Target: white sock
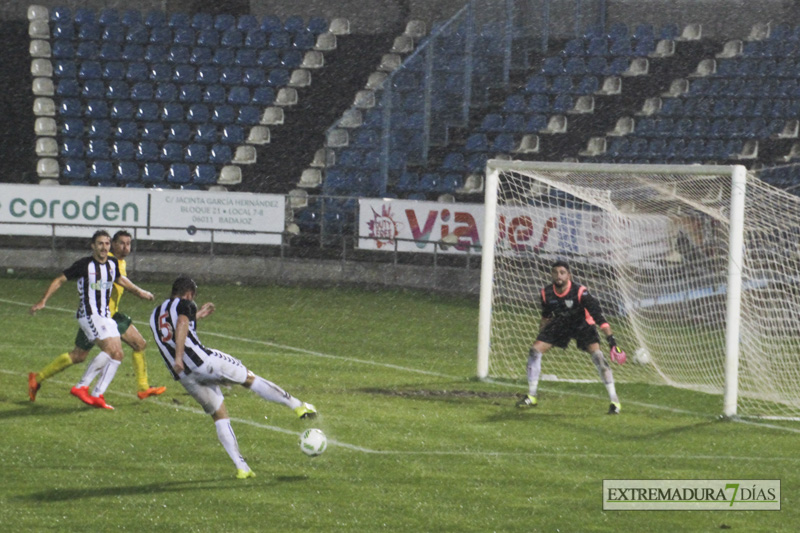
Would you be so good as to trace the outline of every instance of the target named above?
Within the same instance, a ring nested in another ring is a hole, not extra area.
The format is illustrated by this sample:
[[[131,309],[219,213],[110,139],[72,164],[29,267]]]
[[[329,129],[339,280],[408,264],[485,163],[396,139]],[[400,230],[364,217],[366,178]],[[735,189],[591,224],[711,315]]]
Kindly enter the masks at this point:
[[[301,405],[301,401],[295,398],[275,384],[257,375],[254,381],[250,387],[250,389],[261,397],[266,400],[285,405],[293,409]]]
[[[541,372],[541,366],[542,354],[532,348],[529,353],[528,363],[526,368],[527,372],[528,386],[529,387],[528,394],[535,397],[537,395],[538,383]]]
[[[220,442],[234,463],[237,469],[241,469],[247,471],[251,470],[248,465],[240,453],[237,440],[230,423],[230,419],[226,418],[215,421],[217,435]]]
[[[79,387],[88,387],[94,379],[112,358],[105,352],[101,351],[90,363],[87,367],[81,379],[76,386]]]
[[[121,363],[121,361],[110,359],[103,369],[91,395],[96,397],[104,394],[114,377]]]
[[[606,387],[610,397],[610,401],[615,402],[619,402],[615,389],[613,374],[604,357],[602,352],[598,351],[591,353],[593,363],[595,364],[601,380]]]

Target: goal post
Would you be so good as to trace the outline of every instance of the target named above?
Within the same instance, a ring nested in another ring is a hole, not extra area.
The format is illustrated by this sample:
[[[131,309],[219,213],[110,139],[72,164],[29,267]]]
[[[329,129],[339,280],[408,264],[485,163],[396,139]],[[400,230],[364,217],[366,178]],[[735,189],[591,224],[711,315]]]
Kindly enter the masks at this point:
[[[477,377],[518,380],[524,377],[527,352],[536,337],[539,321],[539,290],[549,282],[550,265],[557,259],[569,260],[575,280],[587,286],[600,301],[622,347],[628,351],[630,364],[615,367],[616,381],[657,383],[722,395],[723,415],[800,417],[800,259],[800,198],[763,183],[741,165],[634,165],[532,162],[491,160],[487,163],[478,338]],[[561,353],[554,352],[545,359],[543,380],[596,381],[594,367],[573,346]]]

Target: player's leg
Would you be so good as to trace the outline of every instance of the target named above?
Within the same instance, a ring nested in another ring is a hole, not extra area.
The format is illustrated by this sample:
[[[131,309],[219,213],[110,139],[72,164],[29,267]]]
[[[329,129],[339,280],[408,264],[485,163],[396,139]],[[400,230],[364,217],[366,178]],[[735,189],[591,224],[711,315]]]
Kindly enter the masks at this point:
[[[137,385],[137,395],[140,399],[144,399],[150,396],[159,395],[166,391],[166,387],[162,386],[156,387],[152,387],[149,385],[145,355],[146,341],[136,327],[132,324],[132,320],[128,316],[121,313],[116,313],[113,318],[117,322],[122,341],[133,349],[132,357]]]
[[[123,354],[121,340],[119,336],[96,339],[96,343],[110,358],[103,367],[91,395],[93,399],[93,406],[108,409],[114,408],[106,403],[104,397],[105,392],[114,378],[123,358]]]
[[[619,414],[621,408],[621,404],[617,395],[612,371],[606,360],[598,342],[594,342],[586,345],[585,349],[591,356],[592,360],[596,367],[601,380],[605,386],[608,392],[610,401],[609,414]]]
[[[540,340],[536,340],[530,350],[526,367],[526,371],[528,386],[528,393],[517,403],[517,407],[533,407],[538,405],[538,384],[541,374],[541,363],[543,354],[551,348],[552,344]]]
[[[247,376],[243,385],[250,389],[264,399],[273,402],[282,404],[290,408],[301,418],[314,418],[317,414],[316,408],[311,404],[301,401],[290,394],[274,383],[247,370]]]
[[[240,452],[237,439],[231,425],[227,410],[224,404],[224,399],[219,386],[215,381],[203,382],[204,379],[211,380],[210,376],[194,372],[190,375],[185,375],[179,380],[189,394],[198,402],[206,413],[210,415],[214,421],[218,439],[237,469],[236,478],[243,479],[255,476]]]
[[[28,378],[28,387],[30,400],[35,401],[36,395],[41,386],[41,383],[64,370],[70,366],[83,362],[93,346],[81,329],[79,329],[75,342],[75,346],[72,351],[63,353],[58,356],[37,373],[29,373]]]

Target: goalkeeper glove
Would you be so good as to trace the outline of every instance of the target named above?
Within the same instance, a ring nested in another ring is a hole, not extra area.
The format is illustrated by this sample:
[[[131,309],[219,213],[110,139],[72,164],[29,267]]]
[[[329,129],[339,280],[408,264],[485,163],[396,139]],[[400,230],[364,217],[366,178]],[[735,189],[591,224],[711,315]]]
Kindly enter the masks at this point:
[[[616,342],[612,334],[607,337],[608,343],[610,347],[610,359],[614,362],[621,365],[625,364],[627,357],[625,352],[621,350],[617,347]]]

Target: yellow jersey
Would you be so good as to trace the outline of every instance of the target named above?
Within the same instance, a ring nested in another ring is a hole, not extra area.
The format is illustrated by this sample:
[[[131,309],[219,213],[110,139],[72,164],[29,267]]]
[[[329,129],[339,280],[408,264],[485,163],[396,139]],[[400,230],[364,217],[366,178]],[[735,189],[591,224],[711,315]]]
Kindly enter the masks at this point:
[[[120,300],[124,291],[123,287],[117,283],[114,282],[109,303],[109,312],[112,317],[118,312]],[[127,277],[126,268],[126,261],[123,259],[117,259],[119,267],[119,275]],[[113,253],[109,252],[109,256],[113,257]]]

